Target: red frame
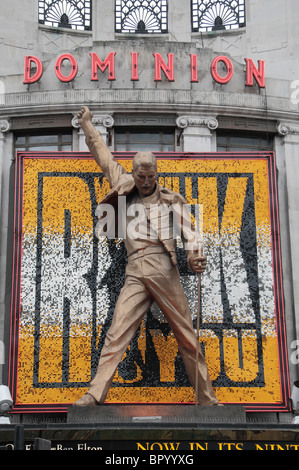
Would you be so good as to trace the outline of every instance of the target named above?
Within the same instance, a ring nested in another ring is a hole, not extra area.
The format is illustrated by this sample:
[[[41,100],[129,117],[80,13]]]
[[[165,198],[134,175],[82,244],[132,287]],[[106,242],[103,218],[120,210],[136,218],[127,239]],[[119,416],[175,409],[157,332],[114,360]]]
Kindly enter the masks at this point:
[[[201,153],[170,153],[156,152],[155,156],[165,159],[184,158],[189,159],[199,157],[207,159],[225,158],[232,159],[239,157],[246,159],[258,158],[262,157],[268,159],[268,172],[269,190],[273,260],[273,272],[278,343],[281,386],[281,403],[275,404],[262,403],[254,404],[246,404],[246,412],[286,412],[291,411],[289,376],[284,304],[279,222],[276,165],[274,152],[214,153],[205,154]],[[18,336],[18,329],[20,309],[21,271],[22,249],[22,208],[23,194],[22,190],[23,182],[23,167],[24,159],[36,157],[41,158],[90,158],[90,154],[83,152],[18,152],[16,160],[14,206],[14,215],[12,279],[9,355],[8,384],[14,401],[17,392]],[[14,413],[67,412],[67,406],[56,404],[39,405],[34,404],[30,405],[16,405],[12,408]],[[119,159],[133,157],[135,153],[131,152],[113,152],[114,156]]]

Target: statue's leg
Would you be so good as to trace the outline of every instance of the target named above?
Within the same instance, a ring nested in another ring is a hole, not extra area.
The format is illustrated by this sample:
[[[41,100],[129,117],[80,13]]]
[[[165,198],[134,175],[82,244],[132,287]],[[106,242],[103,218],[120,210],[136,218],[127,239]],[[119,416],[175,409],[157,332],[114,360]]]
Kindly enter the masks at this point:
[[[200,348],[196,348],[197,340],[192,321],[190,309],[180,281],[178,270],[174,266],[169,273],[168,277],[161,275],[157,272],[148,277],[145,283],[167,320],[177,340],[181,356],[183,360],[191,385],[195,388],[196,378],[196,367],[198,370],[198,393],[199,403],[206,406],[217,405],[218,401],[213,390],[206,362]]]
[[[98,403],[104,402],[117,368],[126,350],[133,338],[143,318],[147,312],[153,300],[142,283],[136,278],[128,276],[122,289],[119,296],[113,315],[112,323],[107,333],[103,348],[101,354],[96,374],[90,385],[88,393],[93,396]]]

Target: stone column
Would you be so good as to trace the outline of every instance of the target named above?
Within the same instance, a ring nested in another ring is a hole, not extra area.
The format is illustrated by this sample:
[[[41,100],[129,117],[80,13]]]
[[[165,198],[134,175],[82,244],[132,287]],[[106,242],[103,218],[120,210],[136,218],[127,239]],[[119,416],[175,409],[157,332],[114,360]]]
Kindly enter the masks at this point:
[[[93,117],[92,122],[95,127],[101,134],[103,138],[107,145],[107,146],[112,147],[112,143],[110,144],[108,140],[109,130],[114,126],[114,120],[112,116],[107,114],[103,115],[98,114],[94,114]],[[72,124],[75,129],[78,129],[78,143],[77,145],[78,151],[89,151],[85,141],[85,136],[83,131],[80,125],[79,126],[77,115],[72,120]]]
[[[1,174],[0,183],[0,200],[2,204],[1,198],[2,192],[2,180],[4,152],[5,134],[10,130],[11,124],[10,126],[10,121],[6,119],[2,119],[1,121],[0,119],[0,176]]]
[[[4,330],[5,306],[6,272],[7,258],[7,244],[8,222],[9,192],[9,180],[10,182],[9,174],[12,156],[11,147],[8,142],[7,146],[8,134],[12,143],[12,136],[9,132],[10,128],[11,128],[10,121],[6,119],[2,119],[0,122],[0,272],[1,276],[0,293],[0,384],[2,380],[2,367],[5,361],[4,352]]]
[[[5,173],[5,146],[7,135],[11,127],[10,121],[6,119],[2,119],[1,121],[0,119],[0,209],[1,219],[4,212],[7,213],[3,204],[4,204],[3,198],[4,196],[4,191],[3,187],[5,183],[5,179],[7,176]],[[10,154],[9,157],[7,158],[10,158]]]
[[[216,135],[214,131],[218,128],[218,122],[215,116],[189,116],[183,115],[178,117],[176,123],[178,127],[182,130],[180,138],[183,152],[212,152],[216,151]]]
[[[289,260],[292,278],[294,306],[294,320],[296,332],[294,336],[299,340],[299,249],[299,193],[298,189],[299,175],[299,158],[298,154],[299,144],[299,121],[285,121],[278,124],[278,133],[282,138],[284,148],[286,183],[286,188],[288,208],[289,234],[291,253],[291,259]]]

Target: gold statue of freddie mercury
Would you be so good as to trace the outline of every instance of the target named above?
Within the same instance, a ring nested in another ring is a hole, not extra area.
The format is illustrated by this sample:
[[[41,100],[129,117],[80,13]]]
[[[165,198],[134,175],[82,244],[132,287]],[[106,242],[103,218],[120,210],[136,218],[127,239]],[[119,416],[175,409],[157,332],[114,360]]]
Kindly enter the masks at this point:
[[[112,323],[107,333],[95,377],[91,382],[87,393],[75,402],[74,406],[93,406],[104,403],[116,370],[140,323],[155,300],[169,324],[178,343],[179,350],[192,387],[198,382],[197,396],[200,405],[209,406],[219,404],[212,387],[206,363],[200,349],[196,347],[197,340],[188,303],[182,288],[176,262],[175,250],[176,242],[175,238],[162,238],[157,228],[156,237],[134,237],[126,236],[125,243],[129,262],[126,267],[125,280],[115,307]],[[134,156],[132,174],[128,174],[122,166],[116,161],[92,123],[92,113],[85,105],[78,114],[78,120],[85,134],[88,148],[105,175],[112,189],[98,206],[97,213],[99,219],[102,204],[112,204],[115,209],[120,196],[126,197],[126,222],[128,227],[130,220],[128,208],[133,204],[140,204],[144,205],[148,215],[150,207],[169,206],[183,207],[187,203],[180,195],[166,188],[162,188],[157,182],[157,163],[154,155],[149,152],[139,152]],[[205,270],[207,262],[205,256],[199,256],[197,249],[187,249],[189,233],[185,234],[183,228],[181,232],[189,266],[192,271],[201,273]],[[197,245],[201,243],[199,236],[193,229],[191,234]],[[189,232],[187,223],[185,231]]]

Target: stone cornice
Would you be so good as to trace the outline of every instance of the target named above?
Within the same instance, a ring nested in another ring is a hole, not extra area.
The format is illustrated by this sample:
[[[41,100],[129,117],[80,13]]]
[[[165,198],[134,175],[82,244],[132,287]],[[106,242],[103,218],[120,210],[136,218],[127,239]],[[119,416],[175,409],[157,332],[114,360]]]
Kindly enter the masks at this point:
[[[274,115],[281,116],[280,120],[296,118],[299,112],[290,105],[290,100],[277,97],[270,97],[266,100],[264,96],[244,93],[230,93],[214,91],[170,90],[144,89],[140,90],[118,89],[114,90],[108,89],[97,89],[93,90],[75,90],[59,91],[61,90],[39,92],[6,94],[5,99],[0,109],[5,116],[27,115],[36,112],[54,112],[58,109],[66,111],[70,109],[76,111],[83,104],[87,104],[91,107],[96,106],[106,106],[121,111],[128,108],[148,109],[149,105],[153,109],[178,109],[185,106],[195,108],[199,107],[209,109],[212,114],[216,115],[222,112],[239,113],[248,113],[252,116],[263,115],[266,111],[269,118]]]
[[[104,115],[94,115],[92,121],[92,122],[94,125],[95,126],[102,126],[108,128],[109,128],[113,127],[114,123],[114,120],[112,116],[107,114],[102,114]],[[79,125],[77,116],[74,116],[73,120],[72,118],[72,126],[75,128],[80,128],[80,125]]]
[[[279,135],[284,137],[288,135],[297,134],[299,134],[299,122],[293,121],[280,121],[277,126],[277,130]]]
[[[177,126],[180,128],[184,129],[190,126],[195,127],[207,127],[211,130],[216,130],[218,127],[218,122],[216,118],[212,116],[190,116],[182,115],[184,116],[179,116],[176,121]]]
[[[6,119],[2,119],[1,121],[0,119],[0,132],[5,133],[9,131],[11,127],[11,125],[10,120]]]

